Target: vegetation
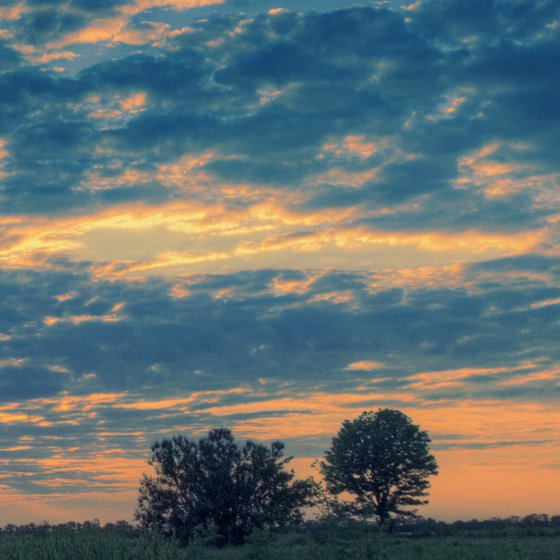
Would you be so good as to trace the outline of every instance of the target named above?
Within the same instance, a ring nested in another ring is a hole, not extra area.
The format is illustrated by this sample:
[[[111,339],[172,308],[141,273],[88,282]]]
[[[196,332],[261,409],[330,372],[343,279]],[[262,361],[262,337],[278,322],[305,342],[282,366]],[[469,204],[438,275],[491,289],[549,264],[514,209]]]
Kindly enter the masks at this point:
[[[100,528],[92,524],[51,527],[47,525],[19,527],[11,526],[0,533],[0,558],[6,560],[131,560],[429,560],[560,560],[560,524],[542,524],[536,533],[533,524],[515,523],[500,519],[501,529],[495,526],[493,531],[477,530],[466,531],[452,525],[446,525],[447,534],[425,534],[411,537],[409,533],[388,534],[367,523],[314,523],[289,532],[280,532],[256,530],[244,545],[219,548],[208,546],[202,534],[185,547],[176,540],[157,533],[124,525],[120,528],[113,525]],[[497,524],[498,520],[478,523]]]
[[[427,491],[429,487],[428,476],[437,474],[437,465],[435,459],[429,452],[430,439],[425,431],[421,431],[418,426],[413,424],[410,418],[398,410],[383,409],[376,412],[365,412],[353,421],[345,421],[337,436],[333,438],[331,448],[326,452],[324,461],[320,462],[320,468],[326,482],[328,491],[334,495],[347,492],[354,496],[354,501],[347,506],[349,513],[369,517],[374,516],[384,525],[393,513],[403,516],[415,516],[416,510],[407,507],[426,504]]]
[[[137,518],[143,527],[155,529],[169,535],[174,535],[185,541],[190,541],[200,530],[212,536],[217,545],[239,544],[256,528],[283,528],[303,520],[300,507],[311,504],[317,486],[310,480],[294,480],[294,472],[284,469],[291,458],[283,458],[284,444],[274,441],[270,447],[249,441],[240,446],[228,429],[212,429],[206,437],[195,443],[181,436],[153,444],[150,463],[155,469],[156,477],[144,477],[141,484]]]

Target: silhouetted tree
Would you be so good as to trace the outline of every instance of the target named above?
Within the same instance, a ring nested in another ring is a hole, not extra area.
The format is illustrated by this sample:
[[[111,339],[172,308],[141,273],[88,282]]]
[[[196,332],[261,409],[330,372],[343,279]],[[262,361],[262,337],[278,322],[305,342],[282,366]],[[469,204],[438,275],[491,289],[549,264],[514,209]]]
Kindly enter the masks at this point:
[[[317,488],[312,479],[294,481],[294,472],[285,470],[286,464],[292,459],[283,457],[284,444],[275,441],[269,447],[249,441],[239,446],[229,429],[212,429],[206,437],[197,442],[178,436],[153,444],[150,463],[155,469],[155,477],[144,476],[141,484],[136,517],[144,527],[154,528],[187,540],[200,530],[214,532],[217,536],[217,544],[239,543],[255,528],[272,528],[283,527],[301,520],[302,514],[299,508],[311,504]]]
[[[404,516],[414,516],[417,512],[403,507],[427,504],[428,476],[437,474],[437,465],[435,459],[429,452],[430,440],[427,433],[412,423],[411,419],[398,410],[381,409],[376,412],[364,412],[355,420],[345,421],[319,465],[329,492],[336,496],[345,491],[354,496],[354,501],[347,506],[351,513],[368,516],[375,515],[381,524],[385,524],[392,513]]]

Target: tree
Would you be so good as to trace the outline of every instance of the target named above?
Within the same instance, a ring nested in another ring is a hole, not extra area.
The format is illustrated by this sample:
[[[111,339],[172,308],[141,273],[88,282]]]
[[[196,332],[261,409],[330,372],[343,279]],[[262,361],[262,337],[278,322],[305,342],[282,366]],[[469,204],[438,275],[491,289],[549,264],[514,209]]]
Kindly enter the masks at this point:
[[[435,459],[429,452],[430,440],[427,433],[412,423],[411,419],[398,410],[382,409],[376,411],[363,412],[356,420],[346,420],[319,465],[325,480],[328,491],[336,496],[345,491],[354,496],[354,501],[349,504],[350,511],[355,514],[377,517],[381,525],[385,524],[392,513],[407,516],[415,516],[417,510],[403,509],[408,506],[416,506],[428,503],[425,498],[429,487],[428,476],[437,474],[437,465]]]
[[[284,445],[277,440],[269,447],[250,441],[240,447],[229,429],[212,429],[206,436],[196,443],[182,436],[157,442],[151,447],[152,455],[148,462],[155,470],[155,477],[144,476],[141,482],[136,517],[144,527],[154,528],[168,534],[174,534],[185,540],[190,540],[198,529],[216,532],[217,544],[240,543],[254,528],[279,528],[301,520],[302,514],[299,508],[311,504],[317,490],[312,479],[294,481],[294,473],[285,468],[291,457],[283,458]]]

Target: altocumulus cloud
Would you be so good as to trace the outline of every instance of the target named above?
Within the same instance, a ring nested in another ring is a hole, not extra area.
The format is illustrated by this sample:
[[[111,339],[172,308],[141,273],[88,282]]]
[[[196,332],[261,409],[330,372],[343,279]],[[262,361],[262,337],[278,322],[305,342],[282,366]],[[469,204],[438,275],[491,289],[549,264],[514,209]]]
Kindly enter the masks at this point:
[[[560,9],[556,2],[428,2],[347,7],[345,2],[268,4],[258,10],[249,2],[27,0],[0,7],[0,361],[1,487],[17,493],[46,494],[122,491],[153,439],[183,430],[195,435],[223,423],[250,437],[283,437],[300,456],[319,454],[342,420],[366,408],[394,406],[414,413],[430,431],[440,449],[494,449],[519,445],[550,446],[560,430],[560,420],[553,410],[559,387],[558,145],[558,63]],[[542,436],[540,422],[546,415],[548,433]],[[498,421],[507,412],[511,425]]]
[[[498,227],[515,218],[538,228],[546,214],[540,205],[539,186],[555,172],[556,112],[546,96],[556,88],[558,78],[553,60],[558,38],[550,24],[554,19],[553,7],[534,11],[532,20],[540,20],[541,35],[532,39],[517,23],[518,12],[490,3],[493,18],[483,18],[489,30],[464,17],[464,10],[438,7],[438,3],[402,13],[385,9],[356,8],[327,13],[280,13],[244,18],[216,15],[175,36],[171,31],[156,49],[91,66],[73,79],[52,76],[26,64],[3,76],[3,91],[12,92],[4,110],[12,122],[4,137],[10,156],[6,164],[5,206],[16,211],[36,211],[68,209],[97,201],[106,203],[137,198],[156,201],[178,195],[154,179],[150,184],[136,184],[129,171],[150,171],[187,153],[213,153],[203,168],[215,178],[215,186],[225,179],[297,191],[313,206],[363,205],[371,214],[378,208],[415,200],[420,210],[393,214],[390,228],[412,223],[423,229],[430,223],[430,208],[441,205],[467,209],[443,226],[464,228],[469,219],[481,227]],[[502,196],[488,198],[489,179],[512,173],[517,183],[541,178],[528,196],[504,185]],[[372,138],[370,151],[347,141],[347,137]],[[333,180],[332,167],[346,171],[346,178]],[[141,92],[137,106],[126,100]],[[30,28],[20,17],[15,27]],[[440,17],[447,25],[432,25]],[[461,32],[451,33],[455,21]],[[55,10],[56,6],[49,2],[44,9]],[[474,153],[486,146],[482,156]],[[89,13],[81,4],[76,9]]]
[[[2,345],[4,358],[0,364],[3,406],[0,413],[6,439],[22,444],[32,436],[29,461],[40,478],[25,478],[40,486],[41,470],[33,461],[39,456],[48,459],[53,449],[45,443],[54,437],[60,446],[87,454],[104,446],[134,457],[143,453],[150,439],[180,428],[196,431],[223,420],[241,430],[286,416],[319,414],[313,404],[313,393],[336,399],[330,406],[322,401],[322,414],[349,415],[356,409],[390,403],[399,406],[431,409],[441,403],[490,402],[516,403],[549,402],[557,397],[558,383],[557,353],[559,290],[530,280],[518,280],[503,284],[494,268],[486,264],[485,281],[466,290],[459,285],[409,289],[371,289],[372,277],[348,273],[327,273],[311,276],[291,271],[268,271],[188,278],[188,295],[172,296],[186,285],[155,280],[138,283],[92,281],[88,276],[63,273],[9,273],[2,276]],[[311,433],[290,440],[301,453],[315,452],[317,445],[304,444],[316,428],[325,443],[329,436],[312,424]],[[461,437],[446,444],[462,446]],[[463,270],[465,277],[474,274],[472,269]],[[139,436],[138,425],[148,426]],[[17,451],[18,462],[26,451]]]

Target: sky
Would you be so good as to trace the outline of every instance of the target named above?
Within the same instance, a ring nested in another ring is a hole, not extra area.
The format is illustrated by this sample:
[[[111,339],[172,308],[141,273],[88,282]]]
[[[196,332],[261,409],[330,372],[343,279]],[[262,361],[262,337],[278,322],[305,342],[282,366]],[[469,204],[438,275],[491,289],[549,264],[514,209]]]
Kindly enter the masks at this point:
[[[400,409],[429,433],[440,470],[422,514],[445,520],[560,512],[560,203],[558,150],[560,146],[560,4],[555,0],[344,1],[340,0],[2,0],[0,12],[0,524],[93,519],[132,519],[140,480],[153,442],[180,433],[196,439],[213,427],[229,427],[240,440],[283,441],[299,476],[312,475],[311,462],[322,455],[344,420],[384,407]]]

